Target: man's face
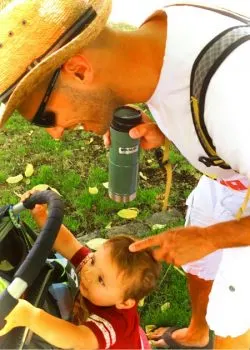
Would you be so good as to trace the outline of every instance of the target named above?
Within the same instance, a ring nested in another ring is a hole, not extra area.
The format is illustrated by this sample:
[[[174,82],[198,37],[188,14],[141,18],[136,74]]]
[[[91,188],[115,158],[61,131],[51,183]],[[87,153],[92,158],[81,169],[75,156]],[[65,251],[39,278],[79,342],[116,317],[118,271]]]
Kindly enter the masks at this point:
[[[57,81],[55,87],[50,96],[46,105],[45,111],[52,111],[55,115],[55,126],[47,129],[47,131],[53,138],[58,139],[62,137],[64,130],[69,129],[73,129],[79,125],[83,126],[84,130],[94,132],[97,134],[102,135],[108,130],[112,117],[114,109],[120,105],[119,99],[115,97],[114,93],[109,89],[99,84],[80,84],[76,81],[65,78],[63,72],[61,72]],[[30,121],[32,121],[44,96],[49,83],[49,78],[48,81],[34,91],[27,101],[24,102],[19,109],[21,114]]]

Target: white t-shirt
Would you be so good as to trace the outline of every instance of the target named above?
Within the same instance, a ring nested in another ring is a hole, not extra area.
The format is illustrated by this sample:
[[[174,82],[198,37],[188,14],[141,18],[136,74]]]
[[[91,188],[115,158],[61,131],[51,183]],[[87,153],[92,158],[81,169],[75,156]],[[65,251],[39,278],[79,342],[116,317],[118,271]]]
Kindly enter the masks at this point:
[[[208,42],[225,29],[242,24],[242,22],[212,11],[189,6],[175,6],[162,9],[167,15],[167,40],[163,65],[157,87],[147,103],[158,125],[165,135],[172,141],[191,164],[203,173],[222,181],[233,189],[244,190],[248,187],[248,179],[250,175],[250,139],[249,135],[250,125],[250,40],[239,46],[228,56],[215,73],[210,82],[206,95],[204,116],[207,129],[217,150],[217,154],[229,164],[234,170],[226,170],[216,166],[207,167],[199,161],[199,156],[207,156],[199,141],[193,124],[190,103],[190,77],[193,64],[199,53]]]

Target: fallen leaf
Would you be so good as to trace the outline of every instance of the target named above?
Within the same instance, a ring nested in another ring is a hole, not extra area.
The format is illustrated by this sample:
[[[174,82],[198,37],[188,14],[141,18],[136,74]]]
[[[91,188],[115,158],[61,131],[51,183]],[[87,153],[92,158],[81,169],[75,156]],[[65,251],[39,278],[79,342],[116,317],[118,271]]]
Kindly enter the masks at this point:
[[[96,187],[89,187],[89,189],[88,189],[90,194],[95,195],[98,193],[98,188]]]
[[[160,306],[162,312],[164,312],[170,308],[170,304],[171,303],[167,302],[162,305],[161,304],[161,308]]]
[[[144,298],[140,300],[138,304],[139,307],[143,307],[144,305],[145,298]]]
[[[109,222],[105,227],[105,229],[110,229],[112,226],[112,222]]]
[[[32,176],[34,172],[34,168],[33,165],[29,163],[30,164],[27,164],[25,171],[25,176],[28,177]]]
[[[46,184],[39,184],[35,186],[31,189],[33,190],[42,191],[44,191],[48,189],[52,190],[57,193],[57,194],[61,196],[61,194],[54,188]]]
[[[152,159],[148,159],[146,162],[149,164],[150,164],[154,161]]]
[[[122,209],[116,214],[122,218],[128,219],[132,219],[136,218],[139,212],[140,211],[136,208],[130,208],[126,209]]]
[[[85,144],[89,144],[88,145],[92,143],[93,143],[94,139],[92,136],[90,139],[85,141]]]
[[[156,230],[165,228],[166,226],[167,225],[159,224],[155,224],[152,226],[152,230]]]
[[[13,191],[16,196],[20,198],[22,197],[22,194],[18,193],[15,191]]]
[[[8,177],[6,180],[7,183],[11,184],[15,184],[21,181],[22,181],[23,177],[22,173],[21,175],[20,173],[19,175],[11,177]]]
[[[32,182],[31,181],[28,177],[25,181],[26,185],[28,185]]]
[[[50,186],[46,184],[39,184],[35,186],[31,189],[33,190],[42,191],[47,190]]]
[[[96,238],[91,240],[87,242],[86,243],[86,244],[89,248],[93,250],[97,250],[100,246],[108,240],[106,239],[100,238]]]
[[[106,183],[102,183],[103,187],[104,186],[107,190],[109,186],[109,182],[104,182]]]
[[[72,130],[84,130],[84,127],[80,124],[79,124]]]
[[[139,172],[140,177],[146,181],[147,180],[148,180],[147,176],[146,176],[141,172]]]
[[[146,324],[145,329],[146,334],[147,334],[155,330],[157,327],[156,325],[147,325]]]

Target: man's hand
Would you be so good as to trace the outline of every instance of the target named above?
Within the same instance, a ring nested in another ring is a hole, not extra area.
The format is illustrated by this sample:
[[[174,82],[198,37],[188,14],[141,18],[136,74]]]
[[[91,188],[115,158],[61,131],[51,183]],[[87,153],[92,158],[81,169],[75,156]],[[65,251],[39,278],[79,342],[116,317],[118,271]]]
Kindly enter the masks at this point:
[[[132,129],[130,130],[129,134],[131,138],[136,139],[140,139],[140,144],[143,149],[148,150],[155,148],[157,148],[163,145],[165,140],[165,136],[161,131],[157,125],[156,123],[150,122],[146,122],[148,123],[143,123],[138,125]]]
[[[22,299],[19,299],[18,303],[14,309],[11,312],[5,319],[6,323],[3,329],[0,330],[0,336],[2,336],[9,332],[14,328],[19,327],[30,327],[37,314],[40,310],[36,308],[26,301]]]
[[[129,134],[131,138],[136,139],[140,139],[140,144],[143,149],[147,150],[160,147],[160,146],[164,145],[165,137],[165,136],[160,130],[156,123],[152,122],[152,120],[143,112],[142,111],[142,116],[143,122],[132,129],[130,130]],[[109,147],[110,145],[110,132],[108,131],[104,134],[103,138],[105,147]]]
[[[135,252],[150,247],[156,247],[153,251],[153,255],[156,260],[162,261],[179,266],[201,258],[217,250],[216,246],[212,243],[206,235],[206,228],[192,226],[184,228],[178,228],[173,230],[167,231],[155,236],[150,237],[140,241],[134,243],[129,247],[130,251]]]

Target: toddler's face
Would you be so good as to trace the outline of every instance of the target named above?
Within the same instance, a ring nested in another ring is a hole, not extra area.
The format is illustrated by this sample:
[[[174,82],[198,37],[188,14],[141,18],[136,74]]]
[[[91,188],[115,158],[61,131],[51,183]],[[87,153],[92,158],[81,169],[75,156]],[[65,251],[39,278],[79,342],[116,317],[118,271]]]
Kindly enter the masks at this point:
[[[117,266],[112,260],[110,254],[110,250],[108,246],[104,244],[94,253],[90,253],[85,259],[82,266],[80,273],[80,293],[90,301],[94,304],[100,306],[110,306],[115,305],[123,301],[124,282],[122,277],[122,273],[119,272]]]

